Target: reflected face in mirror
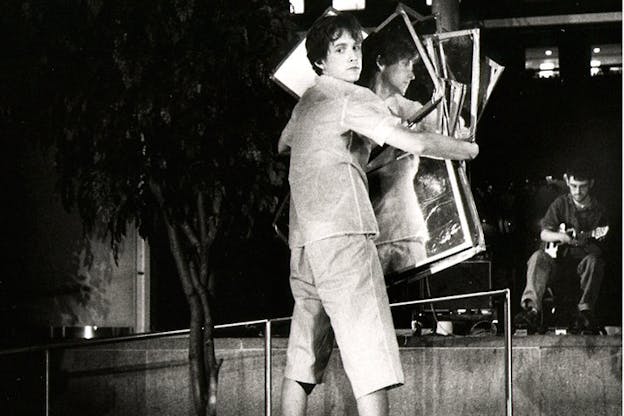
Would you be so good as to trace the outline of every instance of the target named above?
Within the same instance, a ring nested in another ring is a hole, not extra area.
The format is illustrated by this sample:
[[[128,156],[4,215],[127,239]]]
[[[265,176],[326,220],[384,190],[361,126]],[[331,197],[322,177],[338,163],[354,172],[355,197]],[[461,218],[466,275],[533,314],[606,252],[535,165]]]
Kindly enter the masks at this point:
[[[328,48],[327,56],[320,62],[315,64],[322,70],[322,75],[327,75],[348,82],[353,82],[357,81],[360,75],[362,63],[361,41],[354,39],[348,31],[343,30],[341,35],[335,40],[331,42]]]
[[[388,90],[399,94],[404,95],[411,82],[415,78],[413,70],[415,58],[406,57],[408,58],[403,58],[392,64],[388,65],[381,65],[380,68],[381,81]]]

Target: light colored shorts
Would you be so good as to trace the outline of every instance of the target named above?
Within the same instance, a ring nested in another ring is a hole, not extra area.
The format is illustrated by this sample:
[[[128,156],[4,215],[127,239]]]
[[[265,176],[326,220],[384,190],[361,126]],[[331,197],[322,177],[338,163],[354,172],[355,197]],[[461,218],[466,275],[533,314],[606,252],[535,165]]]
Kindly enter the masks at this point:
[[[347,235],[323,239],[299,248],[293,248],[291,254],[291,272],[290,283],[295,303],[287,353],[287,364],[284,377],[300,382],[314,384],[320,383],[332,351],[335,336],[340,352],[345,371],[350,381],[356,399],[380,389],[396,386],[405,383],[399,357],[398,346],[379,258],[373,241],[365,235]]]

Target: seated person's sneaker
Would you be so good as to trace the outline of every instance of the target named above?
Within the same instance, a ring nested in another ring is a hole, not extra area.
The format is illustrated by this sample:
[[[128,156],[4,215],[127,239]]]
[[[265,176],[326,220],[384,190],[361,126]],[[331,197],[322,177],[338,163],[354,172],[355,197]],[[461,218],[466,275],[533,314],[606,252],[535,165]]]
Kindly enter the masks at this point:
[[[533,303],[526,299],[522,305],[523,310],[517,314],[514,318],[514,328],[517,330],[526,330],[528,334],[533,334],[537,332],[541,327],[540,316],[541,315]]]

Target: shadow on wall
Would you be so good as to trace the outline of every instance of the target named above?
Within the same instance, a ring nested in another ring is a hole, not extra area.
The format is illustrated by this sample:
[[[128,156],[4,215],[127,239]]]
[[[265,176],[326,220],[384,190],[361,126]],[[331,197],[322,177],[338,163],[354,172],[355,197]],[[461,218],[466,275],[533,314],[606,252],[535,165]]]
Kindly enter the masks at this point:
[[[94,325],[105,327],[135,327],[135,305],[136,253],[135,234],[131,231],[116,264],[108,243],[84,237],[81,223],[77,213],[67,213],[61,205],[59,196],[55,191],[55,174],[53,168],[53,153],[40,150],[31,143],[24,141],[9,149],[4,150],[2,156],[3,179],[6,198],[2,215],[5,233],[0,249],[5,256],[0,275],[0,323],[4,334],[11,335],[12,342],[18,342],[14,336],[36,337],[37,333],[47,337],[49,327]]]

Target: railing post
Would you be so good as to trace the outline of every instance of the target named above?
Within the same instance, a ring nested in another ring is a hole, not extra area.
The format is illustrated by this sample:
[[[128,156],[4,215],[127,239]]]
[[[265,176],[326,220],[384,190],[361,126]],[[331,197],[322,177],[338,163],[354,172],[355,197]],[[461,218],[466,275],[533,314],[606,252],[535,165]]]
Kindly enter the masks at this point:
[[[265,323],[265,390],[265,416],[271,416],[271,412],[272,402],[271,398],[272,378],[272,374],[271,369],[272,365],[271,358],[271,336],[272,338],[271,329],[271,320],[267,319]]]
[[[44,380],[45,385],[44,410],[44,415],[49,416],[50,412],[50,349],[45,349],[44,354],[45,359]]]
[[[454,295],[435,298],[401,302],[389,304],[392,307],[404,306],[428,303],[433,303],[451,300],[465,299],[470,298],[486,296],[496,296],[505,295],[504,312],[504,330],[505,334],[504,338],[505,366],[505,383],[506,415],[512,416],[513,412],[513,404],[512,383],[513,379],[512,368],[512,338],[511,315],[511,293],[509,288],[499,290],[458,295]]]
[[[506,413],[508,416],[512,416],[513,412],[513,399],[512,382],[513,378],[512,373],[512,338],[511,315],[511,298],[509,289],[505,289],[504,319],[505,331],[505,354],[506,396]]]

